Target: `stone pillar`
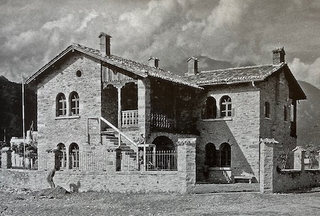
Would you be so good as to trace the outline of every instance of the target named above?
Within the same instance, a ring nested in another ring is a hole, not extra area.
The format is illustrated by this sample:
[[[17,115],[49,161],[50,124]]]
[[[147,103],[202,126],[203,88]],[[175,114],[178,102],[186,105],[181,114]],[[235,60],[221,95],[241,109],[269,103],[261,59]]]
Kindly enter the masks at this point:
[[[116,156],[117,158],[116,151],[115,149],[108,149],[107,152],[107,163],[106,172],[111,175],[115,173],[117,168],[117,161]],[[121,164],[121,161],[120,162]]]
[[[191,191],[195,185],[196,181],[196,138],[179,138],[176,145],[177,145],[178,159],[178,172],[181,180],[182,178],[184,182],[182,186],[181,191],[183,193],[187,193]]]
[[[138,119],[139,133],[145,135],[143,136],[147,139],[150,133],[150,129],[151,111],[151,101],[150,80],[146,79],[144,80],[138,80],[138,84],[137,82],[138,88]]]
[[[275,145],[279,143],[273,139],[261,139],[260,142],[260,192],[263,193],[270,193],[274,192],[274,187],[276,168],[277,170],[277,160],[275,152]]]
[[[11,154],[12,152],[9,147],[4,147],[1,151],[1,168],[8,168],[6,169],[12,168],[12,161],[11,161],[12,159]]]
[[[122,165],[121,161],[122,159],[122,150],[119,148],[118,148],[115,150],[116,154],[115,153],[116,160],[116,164],[115,162],[116,167],[116,171],[121,171]]]
[[[305,153],[306,151],[303,147],[299,146],[296,147],[296,148],[292,150],[294,153],[294,169],[304,171],[305,167],[304,161],[305,157]]]

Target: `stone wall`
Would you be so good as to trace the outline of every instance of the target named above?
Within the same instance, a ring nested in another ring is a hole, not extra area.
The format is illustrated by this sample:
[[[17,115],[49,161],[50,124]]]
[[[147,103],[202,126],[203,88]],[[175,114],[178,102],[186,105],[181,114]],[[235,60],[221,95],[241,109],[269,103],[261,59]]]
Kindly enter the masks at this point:
[[[158,192],[168,192],[187,193],[192,190],[195,184],[195,150],[196,138],[186,138],[184,139],[179,139],[177,143],[178,149],[178,171],[151,171],[115,172],[115,169],[115,165],[107,164],[114,168],[114,169],[108,169],[104,172],[98,171],[93,172],[76,170],[72,171],[71,170],[57,171],[54,177],[54,181],[56,185],[60,185],[68,190],[74,190],[82,192],[93,190],[94,191],[102,191],[126,193],[131,192],[139,193]],[[48,172],[42,170],[38,171],[26,170],[15,170],[2,168],[0,171],[0,184],[6,186],[16,188],[28,188],[34,190],[40,190],[50,187],[46,180]]]
[[[285,78],[284,71],[282,72],[274,76],[269,77],[266,82],[262,82],[256,85],[261,89],[260,111],[261,125],[260,130],[261,138],[274,138],[278,142],[283,145],[283,149],[279,149],[283,154],[287,154],[288,157],[286,165],[287,168],[293,168],[293,155],[292,151],[296,146],[296,137],[291,137],[290,132],[291,121],[289,120],[293,117],[290,109],[292,101],[289,97],[289,91],[288,82]],[[270,117],[265,117],[265,102],[270,102]],[[284,105],[287,109],[287,120],[284,119]]]
[[[78,144],[80,152],[87,146],[92,145],[99,145],[100,141],[99,122],[97,119],[90,119],[88,128],[87,129],[88,118],[101,116],[101,93],[100,64],[83,55],[73,53],[72,57],[65,59],[61,66],[53,67],[51,72],[39,85],[37,90],[38,116],[38,140],[39,170],[45,169],[44,165],[46,150],[54,148],[61,142],[65,145],[68,156],[69,146],[73,143]],[[63,93],[67,100],[67,117],[56,117],[56,98],[59,93]],[[79,116],[71,116],[69,110],[70,93],[74,91],[79,94]],[[88,139],[88,132],[90,135],[90,139]],[[76,72],[80,71],[81,75]]]
[[[219,150],[221,144],[224,143],[231,145],[231,165],[232,175],[239,175],[246,174],[255,176],[258,180],[259,164],[259,149],[260,107],[260,91],[250,84],[241,84],[243,85],[223,86],[210,88],[206,94],[199,98],[197,113],[199,120],[197,127],[200,132],[199,138],[197,142],[197,161],[198,181],[204,181],[203,168],[205,161],[205,145],[212,142],[215,146],[216,150]],[[217,112],[219,112],[219,106],[220,98],[225,95],[228,95],[232,101],[232,116],[223,118],[218,117],[214,119],[201,119],[201,114],[202,108],[206,101],[207,97],[211,96],[215,98],[218,108]]]
[[[260,167],[261,165],[260,176],[260,191],[263,193],[269,193],[284,192],[298,189],[316,187],[320,186],[320,169],[304,170],[304,152],[300,150],[300,155],[296,154],[294,159],[299,165],[300,163],[299,169],[280,169],[278,165],[279,149],[283,148],[282,144],[270,139],[261,139],[261,160]]]
[[[315,187],[319,187],[320,185],[320,170],[303,170],[305,171],[297,170],[291,170],[287,169],[289,170],[282,170],[278,172],[275,173],[275,179],[273,189],[272,193],[273,192],[283,192],[298,189],[305,189]]]

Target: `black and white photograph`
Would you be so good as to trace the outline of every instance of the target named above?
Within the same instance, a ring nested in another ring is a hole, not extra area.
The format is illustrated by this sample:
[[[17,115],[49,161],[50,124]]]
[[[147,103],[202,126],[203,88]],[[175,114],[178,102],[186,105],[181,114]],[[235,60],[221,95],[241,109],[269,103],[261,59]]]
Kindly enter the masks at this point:
[[[320,1],[316,0],[60,0],[0,0],[0,215],[123,215],[127,216],[158,215],[316,215],[320,208]]]

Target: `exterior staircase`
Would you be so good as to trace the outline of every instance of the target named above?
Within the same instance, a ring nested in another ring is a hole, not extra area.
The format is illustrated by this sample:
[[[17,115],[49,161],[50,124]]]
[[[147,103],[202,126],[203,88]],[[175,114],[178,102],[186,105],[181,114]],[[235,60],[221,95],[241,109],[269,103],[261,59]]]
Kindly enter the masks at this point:
[[[102,143],[103,145],[107,145],[109,149],[114,149],[112,150],[121,149],[121,167],[120,171],[132,171],[139,170],[137,160],[137,152],[128,145],[125,143],[121,141],[119,146],[119,139],[116,135],[116,132],[115,132],[111,130],[109,130],[101,132],[102,138]]]

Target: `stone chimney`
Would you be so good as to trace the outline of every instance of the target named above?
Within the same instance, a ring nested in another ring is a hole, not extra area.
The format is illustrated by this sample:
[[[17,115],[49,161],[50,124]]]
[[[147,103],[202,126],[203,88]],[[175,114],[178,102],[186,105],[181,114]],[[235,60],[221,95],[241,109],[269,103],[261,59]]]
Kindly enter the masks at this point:
[[[197,58],[193,57],[191,57],[187,60],[188,64],[188,72],[185,74],[188,76],[194,75],[198,73],[198,62]]]
[[[273,64],[275,65],[280,64],[284,62],[285,62],[285,54],[284,47],[280,48],[277,48],[272,51],[273,55]]]
[[[160,60],[157,58],[151,56],[148,60],[149,62],[149,66],[157,68],[159,68],[159,64]]]
[[[100,52],[101,52],[103,56],[110,56],[110,49],[111,45],[110,42],[111,36],[106,34],[102,32],[101,32],[99,36],[100,40]]]

